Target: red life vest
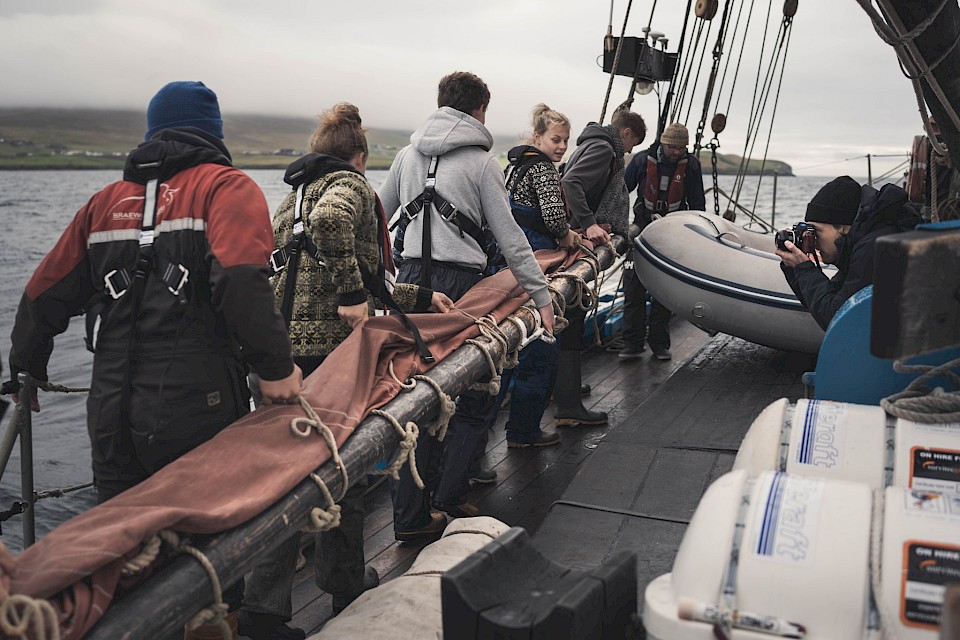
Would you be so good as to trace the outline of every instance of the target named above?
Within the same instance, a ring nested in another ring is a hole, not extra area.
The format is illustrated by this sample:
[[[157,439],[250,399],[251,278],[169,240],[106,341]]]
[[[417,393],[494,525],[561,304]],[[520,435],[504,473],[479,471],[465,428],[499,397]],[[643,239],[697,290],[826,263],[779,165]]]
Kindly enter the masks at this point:
[[[687,155],[679,160],[670,179],[666,195],[665,206],[664,210],[658,210],[657,203],[661,200],[659,184],[660,180],[658,162],[654,153],[647,156],[647,164],[646,183],[643,198],[648,215],[656,213],[663,215],[678,210],[685,197],[685,176],[687,168]]]

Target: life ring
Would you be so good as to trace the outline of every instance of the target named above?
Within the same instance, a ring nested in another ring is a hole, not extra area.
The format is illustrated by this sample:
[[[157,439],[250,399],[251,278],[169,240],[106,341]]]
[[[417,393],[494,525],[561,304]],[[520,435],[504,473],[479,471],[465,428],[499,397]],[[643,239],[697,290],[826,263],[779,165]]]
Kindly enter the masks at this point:
[[[910,202],[919,203],[925,202],[926,181],[930,151],[929,139],[923,135],[914,136],[908,173],[906,179],[906,189]]]

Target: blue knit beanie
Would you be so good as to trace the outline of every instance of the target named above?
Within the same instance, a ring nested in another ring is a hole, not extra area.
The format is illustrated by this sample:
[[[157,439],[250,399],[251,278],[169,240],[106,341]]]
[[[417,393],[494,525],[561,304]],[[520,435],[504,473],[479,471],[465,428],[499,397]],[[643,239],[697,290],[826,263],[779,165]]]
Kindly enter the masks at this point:
[[[218,138],[223,139],[223,124],[216,94],[201,82],[195,81],[179,81],[166,84],[150,101],[147,111],[147,132],[144,140],[148,140],[162,129],[192,126]]]

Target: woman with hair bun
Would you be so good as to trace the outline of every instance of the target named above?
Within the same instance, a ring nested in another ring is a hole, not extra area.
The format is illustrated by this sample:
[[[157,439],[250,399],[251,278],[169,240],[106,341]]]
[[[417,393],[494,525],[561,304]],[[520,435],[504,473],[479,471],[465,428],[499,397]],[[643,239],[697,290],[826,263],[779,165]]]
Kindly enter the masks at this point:
[[[554,164],[561,161],[568,147],[571,121],[564,115],[542,103],[534,107],[532,114],[532,133],[525,144],[512,148],[508,154],[510,164],[506,170],[506,184],[514,217],[534,250],[575,247],[579,236],[571,228],[558,170]],[[559,433],[541,431],[539,424],[548,402],[559,358],[559,345],[536,340],[520,352],[520,363],[513,373],[514,382],[506,434],[509,448],[541,447],[559,444]],[[580,331],[576,326],[569,326],[565,332]]]
[[[275,239],[274,268],[284,269],[273,276],[276,298],[287,323],[295,362],[303,369],[304,377],[312,373],[335,348],[374,311],[371,289],[384,289],[384,278],[391,282],[393,300],[405,311],[450,311],[454,303],[442,293],[412,284],[392,284],[393,267],[383,208],[364,175],[369,149],[357,106],[341,102],[322,114],[318,126],[309,139],[310,153],[289,165],[283,180],[294,188],[281,204],[273,217]],[[341,526],[317,536],[315,575],[317,586],[333,595],[333,613],[338,613],[360,594],[380,582],[375,569],[364,566],[362,496],[367,486],[365,474],[353,480],[341,503]],[[253,638],[304,638],[303,632],[285,625],[292,617],[291,590],[299,547],[299,536],[295,535],[264,560],[250,576],[240,616],[240,634]],[[297,217],[303,225],[303,243],[297,259],[280,252],[294,240]]]

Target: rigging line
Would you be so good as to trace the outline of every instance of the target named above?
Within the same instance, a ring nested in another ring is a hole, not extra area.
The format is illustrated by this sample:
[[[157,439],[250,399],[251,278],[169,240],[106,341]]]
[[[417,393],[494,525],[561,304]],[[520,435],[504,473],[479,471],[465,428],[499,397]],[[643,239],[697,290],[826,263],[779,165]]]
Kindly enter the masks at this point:
[[[830,161],[804,167],[797,168],[797,171],[804,171],[809,169],[818,168],[835,164],[856,160],[863,159],[868,156],[865,154],[840,160]]]
[[[720,83],[716,93],[716,103],[714,106],[714,114],[718,111],[724,85],[730,65],[731,57],[728,52],[721,77]],[[730,44],[730,53],[734,50],[739,29],[742,17],[743,4],[739,4],[736,21],[734,25],[733,31],[729,38]],[[742,55],[743,49],[745,45],[746,31],[744,31],[744,41],[741,46],[740,50]]]
[[[786,43],[783,48],[783,53],[777,89],[771,114],[766,145],[764,151],[763,161],[761,165],[760,179],[754,201],[753,210],[756,211],[757,201],[759,196],[760,184],[762,180],[764,168],[768,157],[770,142],[772,138],[772,132],[782,86],[792,30],[792,18],[784,17],[784,26],[786,33]]]
[[[773,53],[765,82],[765,87],[763,93],[763,101],[759,111],[756,123],[756,131],[759,132],[773,85],[773,81],[776,74],[776,68],[783,55],[784,65],[785,61],[784,49],[785,41],[784,37],[788,32],[788,27],[787,18],[785,17],[782,22],[776,39],[773,48]],[[752,159],[758,136],[754,136],[751,143],[749,156]],[[759,194],[759,187],[763,177],[762,172],[757,186]],[[765,163],[765,156],[761,166]]]
[[[882,181],[888,178],[901,171],[905,167],[909,166],[909,159],[900,163],[888,171],[874,178],[874,182]]]
[[[699,84],[699,78],[703,68],[704,61],[706,58],[706,52],[709,41],[709,37],[712,30],[713,21],[709,21],[703,45],[703,49],[699,57],[699,63],[697,68],[697,72],[694,78],[693,89],[690,95],[690,100],[686,115],[682,120],[684,123],[689,122],[694,100],[694,93],[696,88]]]
[[[755,85],[751,105],[751,109],[748,124],[747,134],[744,145],[744,150],[735,183],[735,187],[732,192],[735,199],[739,200],[740,196],[746,176],[744,174],[747,161],[747,152],[755,125],[755,113],[759,106],[758,89],[763,68],[763,57],[765,53],[773,0],[768,1],[768,11],[765,22],[758,61],[758,66]]]
[[[680,88],[678,97],[671,117],[671,121],[676,121],[678,114],[682,111],[684,102],[690,85],[690,77],[695,59],[697,59],[696,53],[703,38],[703,31],[705,27],[705,22],[701,19],[695,23],[691,30],[696,32],[695,37],[690,40],[689,49],[684,59],[683,68],[681,75]]]
[[[648,18],[647,28],[650,29],[652,24],[653,17],[656,9],[657,1],[658,0],[653,0],[652,5],[649,20]]]
[[[734,95],[735,89],[739,75],[741,65],[746,47],[746,40],[755,4],[755,0],[751,0],[750,9],[744,30],[743,41],[737,63],[734,73],[733,80],[731,85],[729,98],[726,111],[727,115],[731,112],[732,102]]]
[[[665,126],[667,114],[666,111],[670,108],[673,97],[675,84],[677,79],[678,65],[679,61],[674,63],[674,69],[669,82],[666,98],[662,104],[660,101],[660,93],[657,89],[658,101],[658,116],[657,139]],[[687,0],[687,5],[683,23],[681,30],[681,34],[677,49],[678,53],[682,50],[687,34],[687,30],[693,4],[693,0]],[[656,83],[653,84],[656,88]]]
[[[626,29],[633,0],[628,0],[628,2],[620,37],[611,70],[608,85],[601,112],[599,124],[603,124],[603,122],[608,104],[622,51]]]
[[[881,17],[873,8],[870,0],[857,0],[858,4],[864,9],[874,23],[875,29],[882,39],[889,45],[895,47],[899,44],[908,44],[925,31],[936,19],[948,3],[948,0],[941,0],[940,4],[928,18],[917,25],[908,33],[900,35],[890,28]],[[879,26],[878,21],[884,24]]]
[[[914,89],[922,119],[923,126],[926,131],[932,147],[939,155],[947,156],[947,151],[934,134],[926,110],[926,101],[922,94],[922,87],[918,80],[913,80]],[[935,96],[955,127],[960,128],[960,118],[953,106],[947,99],[936,75],[925,71],[924,76],[928,86]],[[899,59],[906,63],[907,54],[912,58],[911,65],[915,73],[919,75],[921,66],[925,66],[925,60],[915,42],[910,41],[900,47],[894,47]],[[905,31],[905,26],[893,7],[881,0],[877,2],[889,15],[889,19],[896,31]],[[945,2],[936,11],[930,19],[931,22],[943,9]],[[874,16],[868,11],[872,21]],[[929,25],[924,24],[924,29]]]
[[[726,0],[715,45],[712,51],[712,61],[706,89],[704,94],[703,107],[697,128],[694,145],[694,153],[699,152],[710,104],[712,100],[717,74],[722,56],[726,33],[729,25],[731,4],[733,0]]]
[[[749,149],[753,136],[758,125],[758,113],[763,94],[766,89],[766,83],[761,83],[763,65],[772,8],[772,0],[768,4],[768,10],[765,22],[758,63],[756,79],[751,104],[750,114],[748,118],[747,134],[744,143],[744,148],[733,189],[731,191],[735,199],[739,201],[746,177],[746,169],[749,164],[750,156]]]

